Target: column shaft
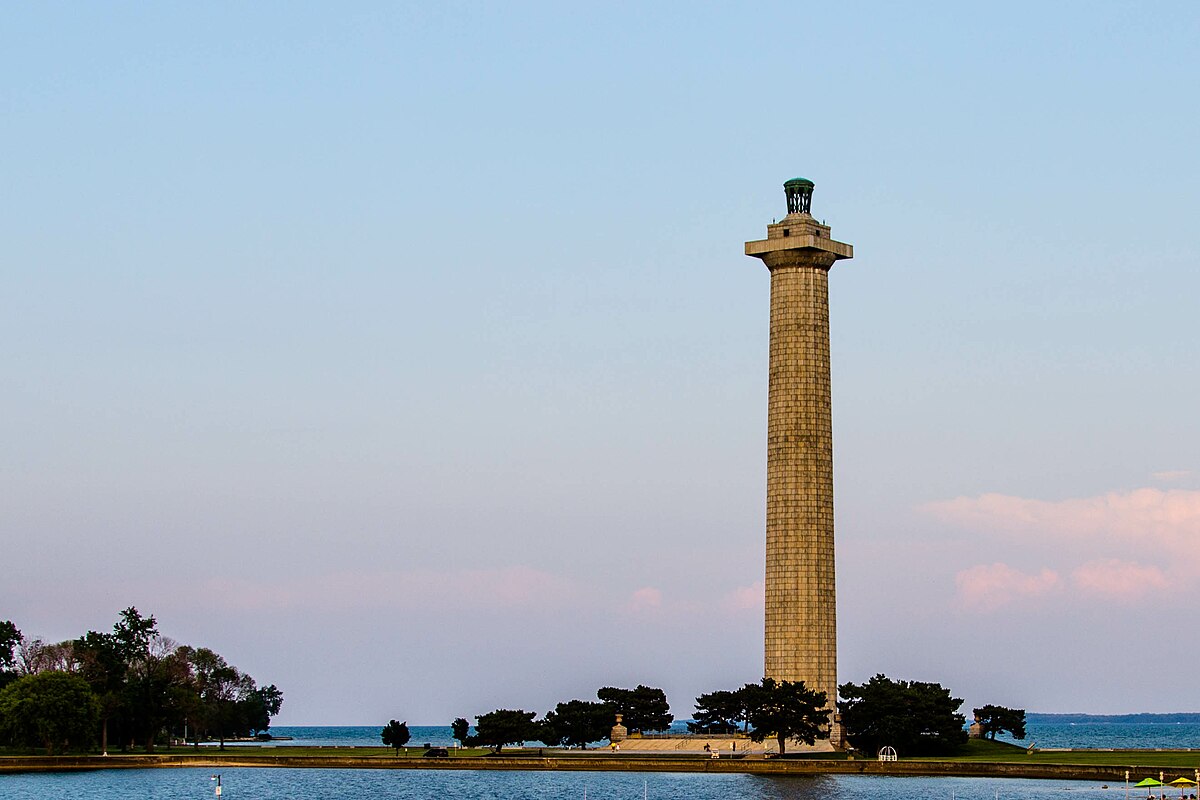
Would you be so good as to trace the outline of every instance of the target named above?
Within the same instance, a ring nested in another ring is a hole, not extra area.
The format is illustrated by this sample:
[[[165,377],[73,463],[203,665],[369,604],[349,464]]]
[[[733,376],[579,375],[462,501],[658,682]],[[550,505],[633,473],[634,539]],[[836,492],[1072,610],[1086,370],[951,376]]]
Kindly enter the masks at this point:
[[[771,265],[771,300],[767,475],[767,520],[765,598],[765,675],[780,680],[803,680],[809,688],[827,692],[831,709],[836,700],[836,614],[833,497],[833,461],[829,349],[828,270],[833,258],[803,259],[793,251],[786,264]]]

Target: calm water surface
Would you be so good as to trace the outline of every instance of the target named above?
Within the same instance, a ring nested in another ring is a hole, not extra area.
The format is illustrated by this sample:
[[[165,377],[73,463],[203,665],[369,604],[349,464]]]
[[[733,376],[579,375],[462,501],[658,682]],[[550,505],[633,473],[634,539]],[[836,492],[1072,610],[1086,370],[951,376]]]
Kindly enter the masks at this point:
[[[1096,783],[1007,779],[939,778],[886,778],[863,776],[770,777],[747,775],[717,775],[654,773],[517,772],[418,770],[314,770],[248,768],[222,770],[223,800],[261,800],[347,798],[391,798],[405,800],[581,800],[586,792],[588,800],[640,800],[644,797],[659,800],[1124,800],[1124,785],[1103,789]],[[0,798],[19,800],[64,800],[68,798],[185,800],[214,797],[211,770],[188,768],[0,776]]]

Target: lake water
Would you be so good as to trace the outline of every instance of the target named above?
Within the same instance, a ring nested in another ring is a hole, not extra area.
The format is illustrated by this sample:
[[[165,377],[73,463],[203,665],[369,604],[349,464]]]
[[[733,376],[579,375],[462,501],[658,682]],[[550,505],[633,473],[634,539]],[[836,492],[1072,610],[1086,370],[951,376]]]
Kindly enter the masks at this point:
[[[1001,736],[997,738],[1025,746],[1032,744],[1039,748],[1102,748],[1121,749],[1162,748],[1169,749],[1200,748],[1200,724],[1190,723],[1042,723],[1028,722],[1026,739],[1019,741]]]
[[[1124,785],[1102,789],[1098,783],[1012,779],[943,778],[887,778],[864,776],[771,777],[750,775],[719,775],[660,773],[519,772],[436,770],[331,770],[243,768],[222,770],[223,800],[361,799],[418,800],[580,800],[585,796],[591,800],[776,800],[1124,800]],[[182,768],[0,776],[0,798],[7,800],[38,800],[154,798],[158,800],[189,800],[214,796],[214,784],[207,769]]]

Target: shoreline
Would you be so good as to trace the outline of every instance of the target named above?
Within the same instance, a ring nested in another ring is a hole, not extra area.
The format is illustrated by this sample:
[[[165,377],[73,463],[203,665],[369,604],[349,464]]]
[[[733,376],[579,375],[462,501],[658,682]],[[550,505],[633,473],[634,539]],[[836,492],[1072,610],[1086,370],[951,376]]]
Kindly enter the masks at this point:
[[[241,756],[230,752],[195,754],[83,756],[0,756],[0,774],[61,772],[124,769],[189,768],[402,769],[542,771],[684,772],[722,774],[740,773],[776,776],[808,776],[838,774],[898,777],[992,777],[1098,781],[1123,785],[1127,769],[1132,783],[1146,777],[1157,778],[1160,772],[1191,777],[1195,767],[1134,766],[1127,764],[1024,764],[1017,762],[971,762],[920,760],[885,762],[870,760],[780,759],[723,759],[651,756],[534,756],[522,755],[436,759],[357,756],[349,754],[288,756],[268,755]]]

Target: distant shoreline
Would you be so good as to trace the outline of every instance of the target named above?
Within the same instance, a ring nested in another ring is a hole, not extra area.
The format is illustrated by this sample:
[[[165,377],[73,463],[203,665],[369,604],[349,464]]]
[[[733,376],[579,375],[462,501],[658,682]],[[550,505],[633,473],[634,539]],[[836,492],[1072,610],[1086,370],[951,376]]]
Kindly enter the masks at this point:
[[[1140,713],[1113,715],[1105,715],[1078,713],[1054,713],[1026,712],[1026,723],[1081,724],[1200,724],[1200,712],[1154,713]]]

